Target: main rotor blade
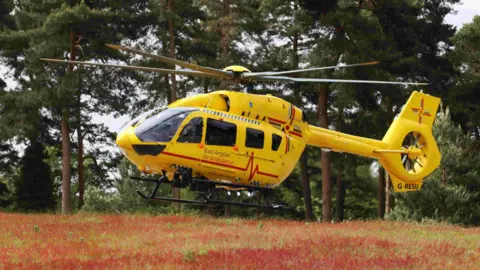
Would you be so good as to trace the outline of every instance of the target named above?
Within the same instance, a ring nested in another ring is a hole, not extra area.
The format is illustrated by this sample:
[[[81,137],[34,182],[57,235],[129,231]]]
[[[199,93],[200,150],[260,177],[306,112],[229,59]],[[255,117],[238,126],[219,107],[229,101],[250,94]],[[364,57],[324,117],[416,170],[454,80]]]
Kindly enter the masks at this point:
[[[404,82],[384,81],[362,80],[356,80],[334,79],[328,79],[306,78],[298,78],[282,76],[262,76],[260,77],[249,78],[250,80],[263,81],[284,81],[301,82],[324,83],[355,83],[378,84],[388,84],[411,85],[428,85],[428,83],[414,83]]]
[[[217,76],[215,77],[229,78],[233,78],[233,74],[229,72],[214,68],[201,66],[194,64],[189,63],[175,59],[167,57],[146,52],[142,51],[132,48],[120,45],[107,44],[105,45],[113,49],[120,50],[140,55],[147,57],[169,64],[176,65],[198,71],[212,74]]]
[[[139,70],[149,72],[171,73],[172,74],[191,76],[199,76],[206,77],[223,78],[214,74],[206,73],[198,71],[184,70],[176,70],[157,68],[145,67],[137,66],[117,65],[111,64],[95,63],[91,62],[73,61],[54,59],[40,58],[40,60],[49,62],[60,63],[66,63],[82,65],[97,66],[108,67],[112,67],[125,69],[132,70]]]
[[[354,64],[343,65],[331,66],[314,68],[302,69],[284,71],[274,72],[275,71],[269,72],[260,72],[246,73],[242,74],[242,78],[247,78],[263,76],[272,76],[288,74],[307,72],[321,70],[329,69],[342,68],[361,66],[375,65],[379,63],[380,62],[375,61],[374,62],[370,62]]]

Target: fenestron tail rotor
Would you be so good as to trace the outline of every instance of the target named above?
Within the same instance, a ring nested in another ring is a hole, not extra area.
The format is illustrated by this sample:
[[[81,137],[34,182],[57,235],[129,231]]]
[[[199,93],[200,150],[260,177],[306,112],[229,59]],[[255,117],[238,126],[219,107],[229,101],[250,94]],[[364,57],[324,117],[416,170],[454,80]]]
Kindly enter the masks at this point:
[[[422,170],[424,164],[427,160],[427,153],[423,152],[423,151],[426,146],[426,141],[423,137],[419,132],[411,132],[406,135],[402,148],[407,151],[401,153],[402,157],[402,164],[404,168],[407,172],[411,174],[415,174]],[[422,154],[418,155],[411,155],[412,150],[420,150]]]
[[[219,79],[244,82],[251,81],[284,81],[314,83],[357,83],[380,84],[424,85],[428,85],[428,83],[407,82],[387,81],[365,80],[332,79],[326,78],[302,78],[283,76],[284,75],[294,74],[328,69],[345,68],[374,65],[378,64],[377,61],[362,63],[310,68],[284,71],[250,72],[247,68],[225,69],[223,70],[210,67],[206,67],[163,56],[150,53],[121,45],[107,44],[110,48],[127,52],[143,56],[160,61],[167,64],[177,65],[190,70],[181,70],[156,68],[137,66],[121,65],[89,62],[75,61],[41,58],[41,60],[50,62],[61,63],[119,68],[144,71],[149,72],[157,72],[175,74],[188,76],[211,77]]]

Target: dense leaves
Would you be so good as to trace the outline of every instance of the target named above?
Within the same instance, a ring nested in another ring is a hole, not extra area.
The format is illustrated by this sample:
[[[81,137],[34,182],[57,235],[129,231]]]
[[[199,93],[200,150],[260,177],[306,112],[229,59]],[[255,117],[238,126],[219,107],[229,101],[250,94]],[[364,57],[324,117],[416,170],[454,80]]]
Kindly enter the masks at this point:
[[[442,155],[441,166],[427,178],[421,192],[409,194],[401,194],[397,195],[397,204],[390,218],[399,219],[407,219],[420,220],[427,218],[454,223],[458,223],[468,225],[480,225],[480,153],[478,150],[478,141],[474,140],[471,136],[465,135],[460,127],[456,126],[450,119],[449,111],[448,109],[438,115],[433,130],[434,136],[436,137]]]
[[[43,144],[35,139],[33,139],[28,146],[22,159],[20,173],[18,177],[15,181],[15,190],[13,198],[14,209],[27,212],[34,212],[50,210],[54,210],[56,202],[54,195],[53,184],[50,166],[45,162],[46,156],[45,150]]]

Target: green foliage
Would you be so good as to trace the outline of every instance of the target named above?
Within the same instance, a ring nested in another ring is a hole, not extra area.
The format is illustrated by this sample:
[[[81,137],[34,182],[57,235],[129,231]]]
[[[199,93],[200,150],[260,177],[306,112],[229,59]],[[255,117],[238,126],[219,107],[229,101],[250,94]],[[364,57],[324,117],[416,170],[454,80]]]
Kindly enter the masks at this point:
[[[7,186],[7,184],[0,180],[0,208],[4,208],[10,205],[11,201],[10,196],[11,196],[11,192],[9,190]]]
[[[85,191],[85,204],[82,208],[83,211],[97,212],[108,213],[112,213],[119,212],[122,206],[122,202],[121,198],[118,193],[107,193],[103,190],[97,187],[93,186],[88,186]]]
[[[56,205],[54,194],[50,166],[45,162],[46,156],[44,147],[42,143],[36,140],[32,140],[26,150],[23,158],[22,159],[20,173],[15,182],[14,199],[14,209],[21,211],[35,212],[50,211],[54,210]]]
[[[444,185],[439,180],[431,179],[426,181],[422,188],[421,192],[417,192],[409,194],[396,195],[396,204],[393,212],[389,215],[389,219],[396,220],[411,220],[420,221],[427,218],[440,222],[444,222],[467,225],[480,225],[480,194],[472,191],[463,186],[449,185]]]
[[[454,50],[449,54],[449,58],[454,65],[458,73],[454,78],[455,83],[448,95],[448,103],[452,111],[452,115],[455,121],[461,124],[463,128],[474,134],[477,140],[480,139],[480,97],[478,94],[480,90],[480,55],[479,51],[480,45],[480,16],[475,16],[472,22],[464,25],[455,35],[452,39]]]
[[[442,155],[442,159],[440,167],[426,179],[421,191],[404,194],[396,194],[396,204],[393,212],[391,213],[390,218],[400,220],[408,219],[420,221],[424,218],[429,218],[434,220],[467,225],[480,225],[480,182],[479,178],[480,170],[480,154],[476,149],[477,142],[470,137],[464,134],[461,128],[455,125],[450,118],[448,108],[445,112],[441,112],[434,125],[433,131],[438,143]]]
[[[354,219],[371,219],[377,217],[378,201],[377,197],[378,183],[376,179],[372,177],[371,169],[370,165],[357,165],[356,168],[355,175],[350,176],[346,173],[347,187],[345,197],[345,219],[349,220]]]

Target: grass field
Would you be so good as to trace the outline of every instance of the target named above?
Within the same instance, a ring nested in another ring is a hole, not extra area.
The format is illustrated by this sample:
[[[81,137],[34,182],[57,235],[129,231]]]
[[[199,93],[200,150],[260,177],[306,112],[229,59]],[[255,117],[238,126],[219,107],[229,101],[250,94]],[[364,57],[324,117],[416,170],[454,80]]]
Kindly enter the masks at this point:
[[[480,269],[480,228],[463,228],[445,225],[431,225],[378,221],[326,224],[271,220],[250,220],[179,216],[136,216],[79,214],[70,216],[50,215],[29,215],[0,213],[0,268],[59,269],[254,269],[329,269],[333,268],[354,269],[363,268]]]

